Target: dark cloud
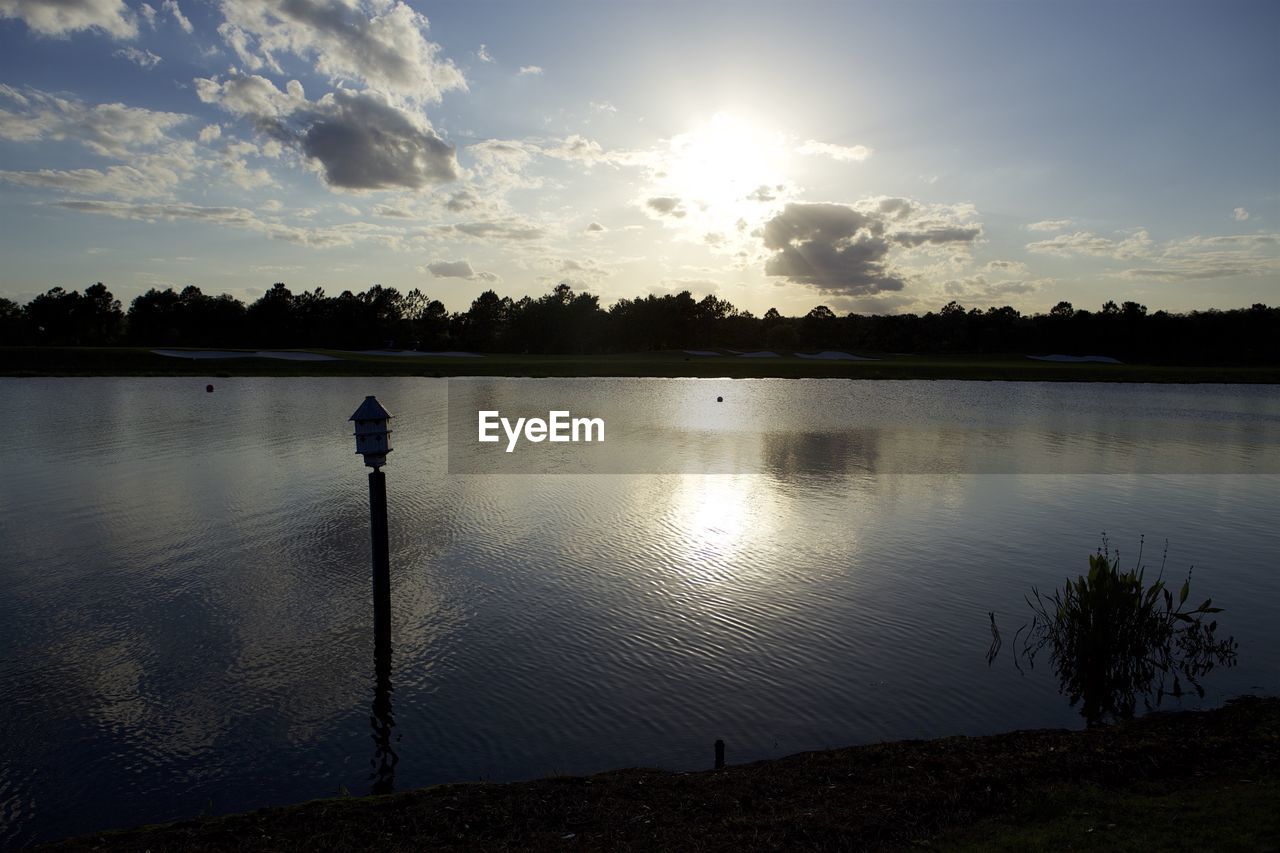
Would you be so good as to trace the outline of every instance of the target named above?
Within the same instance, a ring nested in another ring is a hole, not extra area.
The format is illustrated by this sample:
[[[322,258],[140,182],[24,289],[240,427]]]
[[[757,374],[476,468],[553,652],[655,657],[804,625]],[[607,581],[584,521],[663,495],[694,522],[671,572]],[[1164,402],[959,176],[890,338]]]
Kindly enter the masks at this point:
[[[542,228],[517,220],[490,220],[469,222],[442,226],[434,230],[439,233],[461,235],[479,239],[525,241],[539,239],[547,234]]]
[[[456,151],[428,128],[421,128],[404,113],[370,94],[339,89],[319,103],[310,116],[313,120],[301,136],[301,147],[308,156],[321,163],[328,185],[359,190],[406,188],[414,189],[454,180],[458,177]]]
[[[764,226],[760,234],[766,247],[775,253],[766,262],[766,275],[780,276],[838,294],[859,296],[903,289],[903,279],[887,266],[889,251],[895,247],[910,249],[925,245],[970,244],[982,234],[982,226],[963,221],[966,210],[936,206],[924,206],[905,198],[881,198],[859,202],[857,206],[826,203],[790,203]]]
[[[677,218],[681,218],[685,216],[686,212],[683,207],[681,200],[678,198],[666,196],[648,198],[645,206],[660,216],[669,216]]]
[[[791,203],[765,225],[762,234],[765,246],[774,252],[765,267],[766,275],[784,276],[795,282],[812,285],[826,291],[858,296],[903,289],[903,281],[886,270],[884,264],[891,245],[884,235],[884,224],[877,218],[844,205],[815,203]]]
[[[942,226],[926,227],[920,230],[908,230],[896,231],[892,236],[893,242],[909,247],[914,247],[926,244],[966,243],[971,242],[981,235],[982,230],[981,226],[946,225]]]
[[[606,230],[604,226],[596,222],[592,222],[585,229],[587,232],[596,233],[602,232]]]
[[[438,260],[427,264],[427,268],[434,277],[451,277],[469,279],[475,277],[475,272],[467,259],[456,261],[446,261]]]
[[[458,213],[474,208],[479,205],[480,200],[475,194],[468,190],[461,190],[452,194],[444,204],[445,209],[451,212]]]

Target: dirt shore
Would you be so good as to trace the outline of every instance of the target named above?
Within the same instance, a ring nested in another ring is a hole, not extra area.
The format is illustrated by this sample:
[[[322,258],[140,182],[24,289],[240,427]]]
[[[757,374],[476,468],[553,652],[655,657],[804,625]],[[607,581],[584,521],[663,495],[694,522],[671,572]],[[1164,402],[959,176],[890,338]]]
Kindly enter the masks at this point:
[[[80,837],[44,849],[69,851],[392,850],[833,850],[947,847],[976,823],[994,820],[1020,822],[1027,809],[1069,792],[1102,790],[1104,800],[1121,802],[1126,795],[1183,795],[1199,799],[1198,791],[1245,785],[1269,798],[1280,775],[1280,698],[1247,698],[1212,711],[1153,714],[1132,723],[1084,731],[1038,730],[983,737],[895,742],[803,754],[715,771],[679,773],[639,769],[503,784],[453,784],[380,797],[338,798],[242,814]],[[1138,824],[1138,849],[1179,849],[1189,837],[1182,826]],[[1248,821],[1276,821],[1254,808],[1255,818],[1221,814],[1222,827],[1200,826],[1200,830],[1250,839],[1273,828]],[[1098,849],[1101,834],[1087,836],[1088,849]],[[1214,821],[1214,807],[1199,823]],[[1236,804],[1232,794],[1218,799]]]

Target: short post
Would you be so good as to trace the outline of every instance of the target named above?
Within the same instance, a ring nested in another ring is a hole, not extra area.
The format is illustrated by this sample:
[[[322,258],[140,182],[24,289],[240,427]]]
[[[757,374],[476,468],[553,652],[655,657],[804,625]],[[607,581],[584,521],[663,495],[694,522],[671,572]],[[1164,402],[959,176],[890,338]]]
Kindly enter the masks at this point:
[[[369,475],[369,484],[372,554],[372,586],[374,609],[375,650],[380,654],[385,650],[387,661],[390,655],[391,617],[389,564],[389,542],[387,517],[385,476],[380,469],[386,462],[386,454],[390,452],[388,422],[393,416],[382,407],[374,396],[368,396],[350,419],[355,422],[356,454],[363,455],[366,466],[373,468]]]
[[[724,754],[725,750],[725,742],[721,739],[716,739],[714,746],[715,755],[714,764],[714,769],[723,769],[725,762]]]

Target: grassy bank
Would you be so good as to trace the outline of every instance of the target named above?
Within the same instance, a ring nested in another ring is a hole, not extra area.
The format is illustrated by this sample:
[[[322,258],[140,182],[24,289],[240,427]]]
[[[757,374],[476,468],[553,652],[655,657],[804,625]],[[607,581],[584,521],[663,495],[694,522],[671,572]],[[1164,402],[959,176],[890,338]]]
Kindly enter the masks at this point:
[[[825,361],[791,356],[747,359],[732,355],[708,357],[690,356],[680,351],[598,355],[530,355],[492,354],[479,358],[379,356],[328,350],[313,351],[339,357],[338,361],[291,361],[261,358],[190,360],[155,355],[149,348],[65,348],[0,347],[0,376],[387,376],[640,377],[818,378],[882,379],[961,379],[965,380],[1280,383],[1280,366],[1205,366],[1076,364],[1035,361],[1020,355],[988,356],[924,356],[887,354],[868,361]]]
[[[83,837],[52,846],[55,850],[184,851],[263,850],[663,850],[926,849],[1276,850],[1280,821],[1273,806],[1280,791],[1280,699],[1249,698],[1212,711],[1154,715],[1126,725],[1085,731],[1026,731],[988,737],[898,742],[804,754],[716,771],[674,773],[651,770],[622,770],[589,777],[551,778],[519,783],[445,785],[390,796],[332,799],[238,815]]]

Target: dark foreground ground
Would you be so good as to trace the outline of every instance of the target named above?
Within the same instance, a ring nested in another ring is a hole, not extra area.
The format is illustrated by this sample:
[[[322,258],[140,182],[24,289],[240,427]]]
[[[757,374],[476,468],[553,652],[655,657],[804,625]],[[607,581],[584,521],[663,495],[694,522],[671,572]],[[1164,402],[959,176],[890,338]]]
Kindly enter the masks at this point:
[[[775,358],[744,358],[727,353],[714,357],[691,356],[681,351],[595,355],[538,355],[488,354],[478,358],[380,356],[332,350],[312,350],[341,360],[316,362],[255,358],[217,359],[182,359],[155,355],[149,348],[0,347],[0,376],[346,376],[677,377],[911,379],[1156,382],[1280,383],[1280,366],[1077,364],[1035,361],[1020,354],[927,356],[906,354],[877,354],[873,361],[827,361],[786,356]]]
[[[343,798],[80,838],[52,846],[57,850],[169,851],[452,850],[815,850],[904,849],[981,850],[1280,850],[1280,699],[1245,698],[1213,711],[1153,715],[1126,725],[1088,731],[1026,731],[988,737],[898,742],[804,754],[716,771],[677,773],[637,769],[516,783],[446,785],[383,797]]]

